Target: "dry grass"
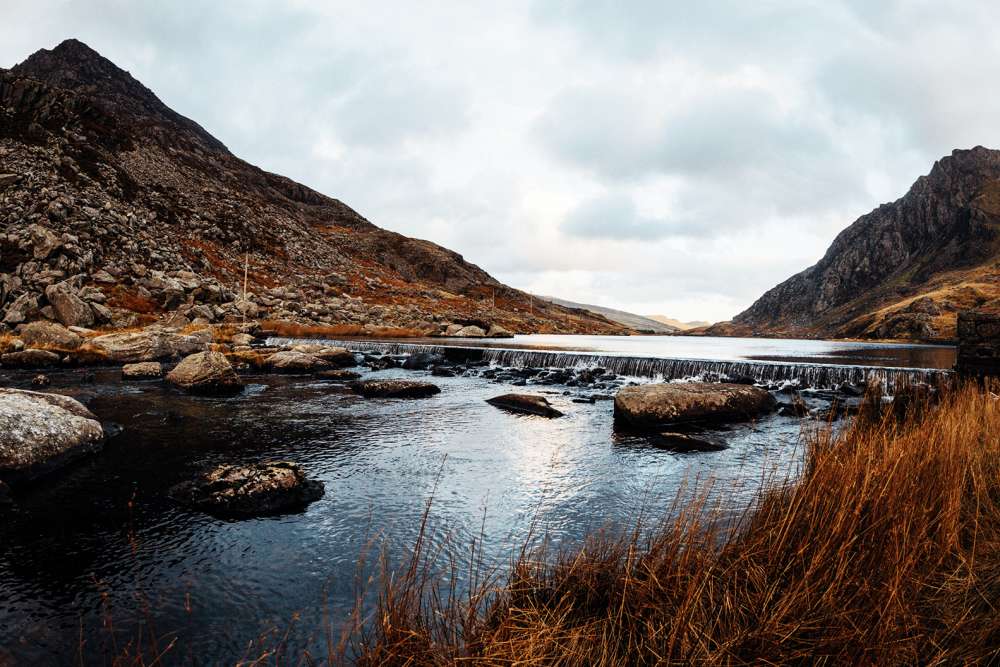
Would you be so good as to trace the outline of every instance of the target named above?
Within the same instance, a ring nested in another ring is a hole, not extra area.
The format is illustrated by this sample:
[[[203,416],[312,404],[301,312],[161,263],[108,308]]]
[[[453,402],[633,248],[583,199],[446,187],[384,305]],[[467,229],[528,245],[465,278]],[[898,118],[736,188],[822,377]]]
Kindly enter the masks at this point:
[[[802,478],[763,493],[735,525],[695,505],[643,538],[638,531],[624,537],[594,536],[572,554],[522,553],[502,583],[486,575],[468,594],[458,595],[418,544],[409,568],[385,579],[377,609],[355,645],[361,664],[619,665],[624,664],[781,664],[823,661],[836,664],[982,664],[1000,659],[1000,409],[996,395],[970,384],[949,392],[934,409],[907,409],[901,422],[896,411],[861,419],[837,437],[822,433],[809,440]]]
[[[261,322],[261,330],[269,335],[293,338],[331,338],[367,336],[385,338],[413,338],[426,336],[429,332],[416,329],[392,327],[364,327],[352,324],[318,325],[308,325],[282,320],[265,320]]]

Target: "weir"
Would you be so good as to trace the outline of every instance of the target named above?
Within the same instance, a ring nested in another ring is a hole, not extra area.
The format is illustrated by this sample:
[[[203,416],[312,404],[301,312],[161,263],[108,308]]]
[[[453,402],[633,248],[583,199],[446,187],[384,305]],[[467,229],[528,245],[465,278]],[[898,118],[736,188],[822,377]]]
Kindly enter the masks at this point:
[[[880,381],[885,387],[893,387],[897,382],[908,383],[920,382],[934,384],[949,375],[951,371],[936,369],[781,362],[746,360],[717,360],[605,355],[583,352],[420,344],[389,341],[335,340],[268,338],[268,344],[322,343],[344,347],[354,352],[392,354],[433,353],[457,363],[484,361],[494,366],[521,368],[603,368],[622,376],[666,380],[706,377],[710,375],[731,380],[749,378],[761,383],[797,381],[800,386],[831,390],[846,382],[861,386]]]

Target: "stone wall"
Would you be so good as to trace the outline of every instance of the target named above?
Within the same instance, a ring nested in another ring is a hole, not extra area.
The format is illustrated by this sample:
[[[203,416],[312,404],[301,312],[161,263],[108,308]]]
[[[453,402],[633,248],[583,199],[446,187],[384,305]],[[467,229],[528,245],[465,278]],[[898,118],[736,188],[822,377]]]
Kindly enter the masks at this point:
[[[958,314],[958,352],[957,369],[961,374],[978,377],[991,376],[1000,376],[1000,314],[975,311],[967,311]]]

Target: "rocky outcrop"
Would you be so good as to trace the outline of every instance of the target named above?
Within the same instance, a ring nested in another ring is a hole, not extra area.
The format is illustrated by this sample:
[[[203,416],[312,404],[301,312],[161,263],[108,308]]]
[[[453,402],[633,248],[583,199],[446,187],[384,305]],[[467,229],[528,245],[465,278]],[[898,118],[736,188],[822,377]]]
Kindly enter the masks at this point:
[[[179,484],[171,489],[170,496],[181,503],[218,516],[227,517],[245,517],[267,515],[299,509],[324,496],[324,486],[322,482],[308,479],[297,464],[289,462],[274,462],[245,465],[223,465],[200,472],[190,481]]]
[[[748,420],[775,409],[775,400],[766,390],[749,385],[718,383],[683,382],[639,385],[621,388],[614,399],[614,412],[616,425],[642,429],[657,429],[664,425],[700,422],[727,422]]]
[[[157,362],[139,362],[141,363],[127,364],[122,367],[122,375],[123,379],[131,380],[152,379],[157,379],[163,377],[163,368],[161,363]]]
[[[544,396],[527,394],[519,394],[511,393],[488,399],[486,402],[496,407],[512,412],[552,418],[561,417],[563,413],[551,406],[550,402]]]
[[[349,385],[354,392],[366,398],[424,398],[440,393],[440,388],[431,383],[418,381],[400,380],[369,380],[354,382]]]
[[[977,147],[970,150],[958,150],[936,162],[929,175],[919,178],[906,195],[863,216],[838,235],[821,261],[768,291],[729,325],[707,329],[712,334],[896,338],[934,340],[955,338],[955,313],[1000,299],[1000,151]]]
[[[239,393],[242,389],[243,383],[224,354],[213,351],[207,351],[194,354],[184,358],[178,365],[167,374],[166,379],[169,383],[190,393],[221,395]]]
[[[0,389],[0,480],[10,483],[33,479],[73,460],[99,450],[104,442],[104,432],[98,419],[78,401],[65,396],[12,389]]]

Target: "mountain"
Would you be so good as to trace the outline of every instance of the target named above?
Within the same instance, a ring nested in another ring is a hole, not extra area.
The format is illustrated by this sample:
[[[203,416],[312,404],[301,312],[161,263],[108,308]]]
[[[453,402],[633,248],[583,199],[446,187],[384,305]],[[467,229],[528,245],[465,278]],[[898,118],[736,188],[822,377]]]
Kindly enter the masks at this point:
[[[251,316],[311,323],[393,327],[436,333],[450,323],[496,324],[521,332],[618,333],[622,327],[594,314],[547,304],[530,305],[530,295],[503,284],[450,249],[381,229],[342,202],[240,160],[199,124],[173,111],[137,80],[78,40],[67,40],[51,50],[41,50],[9,70],[0,69],[0,302],[0,317],[8,328],[30,319],[52,316],[53,289],[83,303],[81,323],[118,328],[170,317],[216,321]],[[248,293],[244,301],[244,271]]]
[[[940,341],[955,339],[956,312],[970,308],[1000,309],[1000,152],[980,147],[956,151],[936,162],[928,175],[920,177],[903,197],[865,214],[838,235],[820,262],[774,287],[733,319],[695,332],[712,335],[750,335],[894,339]]]
[[[685,322],[662,315],[647,315],[647,319],[653,320],[672,327],[681,331],[710,326],[713,323],[706,321],[693,321]]]
[[[548,296],[539,296],[538,298],[555,304],[579,311],[583,311],[595,314],[634,330],[645,333],[668,334],[677,333],[681,328],[658,320],[619,310],[587,304],[583,304]]]

